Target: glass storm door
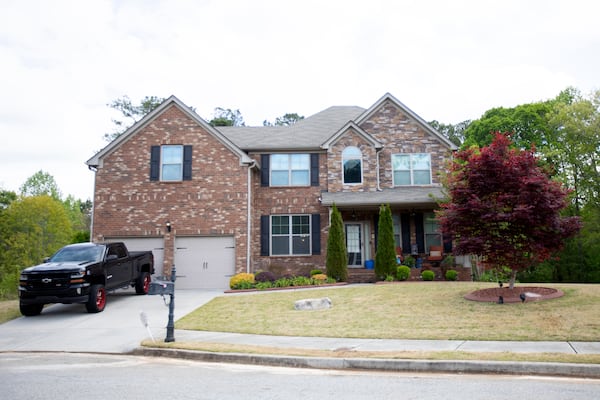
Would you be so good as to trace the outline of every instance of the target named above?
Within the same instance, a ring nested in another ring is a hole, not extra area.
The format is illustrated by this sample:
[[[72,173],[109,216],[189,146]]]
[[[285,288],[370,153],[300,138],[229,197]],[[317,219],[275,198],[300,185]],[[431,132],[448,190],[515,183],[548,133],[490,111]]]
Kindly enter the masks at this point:
[[[345,224],[345,228],[346,244],[348,255],[348,267],[362,267],[362,224],[355,224],[349,223]]]

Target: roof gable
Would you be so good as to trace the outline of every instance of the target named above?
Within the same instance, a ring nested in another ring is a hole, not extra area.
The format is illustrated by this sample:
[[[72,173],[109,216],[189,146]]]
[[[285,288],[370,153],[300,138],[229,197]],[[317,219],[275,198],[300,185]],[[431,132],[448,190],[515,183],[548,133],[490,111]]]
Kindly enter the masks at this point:
[[[240,163],[252,163],[253,161],[248,155],[237,146],[228,138],[197,115],[194,111],[175,96],[171,96],[132,126],[102,149],[86,162],[87,166],[94,167],[101,165],[103,158],[111,153],[138,132],[148,125],[170,107],[175,106],[223,144],[227,148],[240,158]]]
[[[356,124],[360,125],[367,120],[387,101],[391,101],[394,105],[424,128],[425,131],[434,137],[448,148],[452,150],[456,150],[457,146],[432,127],[418,115],[388,92],[386,94],[382,97],[368,109],[356,120]]]
[[[346,125],[339,130],[333,135],[325,142],[321,146],[321,148],[326,149],[335,144],[349,129],[353,130],[367,142],[377,149],[383,148],[383,144],[378,141],[366,132],[355,123],[353,121],[349,121]]]

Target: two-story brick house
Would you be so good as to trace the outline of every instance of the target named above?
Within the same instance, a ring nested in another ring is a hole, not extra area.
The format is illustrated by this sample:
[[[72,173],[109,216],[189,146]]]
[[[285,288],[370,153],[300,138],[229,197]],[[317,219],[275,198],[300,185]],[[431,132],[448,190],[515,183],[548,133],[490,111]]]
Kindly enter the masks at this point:
[[[212,127],[176,97],[171,97],[86,162],[95,173],[95,184],[92,241],[123,240],[133,249],[153,249],[159,274],[168,275],[173,264],[177,266],[178,288],[227,287],[229,277],[238,272],[269,270],[279,273],[305,273],[314,268],[324,268],[330,207],[334,204],[341,210],[344,221],[350,268],[364,268],[365,261],[374,258],[379,205],[386,203],[392,207],[397,245],[406,253],[427,254],[430,245],[444,244],[432,214],[442,190],[438,174],[443,171],[443,164],[455,146],[390,94],[386,94],[368,109],[352,106],[331,107],[290,126],[258,127]]]

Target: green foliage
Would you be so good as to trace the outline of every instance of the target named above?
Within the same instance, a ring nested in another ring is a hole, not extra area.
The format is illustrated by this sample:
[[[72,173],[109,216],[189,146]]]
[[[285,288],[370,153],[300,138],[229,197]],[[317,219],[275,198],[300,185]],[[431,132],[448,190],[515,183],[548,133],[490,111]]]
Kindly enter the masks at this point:
[[[319,269],[314,269],[310,271],[310,273],[311,277],[318,274],[323,274],[323,271]]]
[[[129,97],[125,95],[121,98],[114,100],[109,104],[107,106],[120,112],[121,116],[128,120],[123,122],[122,118],[117,119],[113,118],[112,121],[114,128],[113,132],[104,134],[104,139],[109,142],[117,138],[139,120],[159,106],[165,99],[155,96],[145,96],[138,105],[134,105]]]
[[[312,279],[304,276],[296,276],[292,278],[292,286],[309,286],[313,284]]]
[[[266,120],[263,121],[263,126],[288,126],[292,125],[301,120],[304,119],[304,116],[301,116],[296,113],[287,113],[280,117],[277,117],[274,123],[272,123]]]
[[[421,272],[421,277],[423,281],[433,281],[435,277],[435,275],[433,271],[429,270],[425,270]]]
[[[456,281],[458,278],[458,273],[456,270],[450,269],[451,270],[447,270],[445,274],[445,279],[449,281]]]
[[[245,126],[243,118],[239,109],[234,110],[230,109],[225,109],[217,106],[214,110],[213,120],[212,118],[208,123],[213,126]]]
[[[348,273],[347,268],[348,259],[347,258],[347,251],[345,241],[343,221],[340,213],[335,204],[333,204],[331,215],[331,222],[328,236],[326,260],[326,274],[337,281],[346,281]]]
[[[396,276],[399,281],[403,281],[407,280],[410,276],[411,275],[411,271],[410,267],[403,265],[401,265],[397,267],[397,269]]]
[[[262,282],[258,282],[255,284],[255,288],[259,290],[264,290],[269,289],[274,287],[274,283],[269,281],[266,281]]]
[[[385,279],[383,279],[387,282],[391,282],[394,281],[394,276],[392,275],[386,275]]]
[[[513,273],[512,269],[508,267],[495,267],[482,273],[477,280],[483,282],[496,282],[500,281],[502,282],[506,282],[510,281]]]
[[[375,261],[375,274],[380,279],[384,279],[387,275],[395,275],[397,263],[393,227],[393,221],[391,211],[389,205],[383,205],[380,207],[378,228],[378,238]]]
[[[3,296],[10,296],[16,294],[16,280],[19,272],[24,268],[41,263],[44,258],[50,256],[61,247],[69,243],[72,238],[72,228],[65,210],[61,202],[47,195],[29,197],[23,197],[11,202],[9,206],[0,213],[0,285]]]
[[[40,170],[26,180],[24,184],[20,188],[21,196],[28,197],[47,195],[56,200],[61,200],[62,195],[53,176],[41,170]]]
[[[416,262],[415,258],[410,255],[408,255],[404,257],[403,265],[405,265],[411,268],[414,268],[416,264]]]

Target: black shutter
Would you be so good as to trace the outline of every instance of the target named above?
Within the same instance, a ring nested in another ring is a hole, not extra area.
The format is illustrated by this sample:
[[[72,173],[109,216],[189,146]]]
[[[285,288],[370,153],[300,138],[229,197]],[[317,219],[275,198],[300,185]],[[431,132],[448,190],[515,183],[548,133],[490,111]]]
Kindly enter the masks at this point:
[[[270,217],[267,215],[262,215],[260,221],[260,256],[270,256],[269,242],[270,244],[269,236],[270,238]]]
[[[414,217],[416,237],[417,244],[419,253],[426,253],[425,249],[424,224],[424,217],[423,213],[416,213]]]
[[[401,231],[402,239],[401,237],[402,248],[404,253],[411,253],[410,230],[410,214],[406,213],[401,213]]]
[[[161,150],[160,146],[151,146],[150,172],[150,181],[158,181],[160,176],[160,150]]]
[[[311,156],[310,163],[310,172],[311,186],[319,186],[319,154],[317,153],[311,153],[310,158]]]
[[[268,187],[269,185],[269,177],[270,167],[269,163],[270,159],[270,155],[268,154],[262,154],[261,157],[261,186],[264,187]]]
[[[311,231],[312,249],[312,255],[321,255],[321,237],[320,232],[321,234],[320,219],[320,214],[316,214],[312,214],[311,219],[312,217],[311,225],[312,233]]]
[[[192,146],[190,145],[185,145],[183,149],[183,180],[191,180],[192,178]]]

